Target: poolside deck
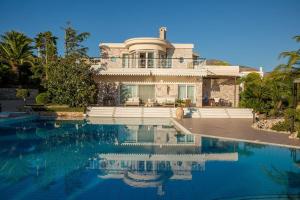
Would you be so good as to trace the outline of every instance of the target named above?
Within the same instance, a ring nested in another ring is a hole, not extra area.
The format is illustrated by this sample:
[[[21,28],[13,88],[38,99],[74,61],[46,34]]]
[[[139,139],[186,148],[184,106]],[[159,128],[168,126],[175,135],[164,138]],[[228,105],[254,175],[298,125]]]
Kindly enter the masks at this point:
[[[290,139],[287,134],[271,132],[256,130],[251,127],[252,123],[252,119],[198,119],[188,118],[190,119],[175,120],[186,129],[195,134],[200,134],[204,136],[219,138],[234,140],[257,143],[266,144],[289,147],[298,148],[300,149],[300,139]]]

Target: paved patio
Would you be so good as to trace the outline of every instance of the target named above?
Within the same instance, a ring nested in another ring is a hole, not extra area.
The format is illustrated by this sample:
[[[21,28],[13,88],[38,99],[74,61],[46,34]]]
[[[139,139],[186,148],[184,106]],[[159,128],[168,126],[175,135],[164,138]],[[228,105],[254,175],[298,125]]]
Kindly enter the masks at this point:
[[[190,119],[175,120],[184,127],[191,132],[195,134],[200,134],[205,136],[237,140],[244,141],[277,145],[300,148],[300,139],[292,139],[288,138],[288,134],[270,132],[257,130],[251,127],[252,123],[252,119],[196,119],[188,118]]]

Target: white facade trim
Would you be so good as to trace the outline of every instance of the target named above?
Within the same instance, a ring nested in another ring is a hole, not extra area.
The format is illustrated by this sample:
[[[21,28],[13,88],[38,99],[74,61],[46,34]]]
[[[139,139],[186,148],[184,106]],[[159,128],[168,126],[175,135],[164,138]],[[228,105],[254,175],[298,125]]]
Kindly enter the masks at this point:
[[[117,75],[146,76],[152,76],[150,75],[157,76],[198,76],[202,77],[207,75],[207,71],[205,68],[201,69],[169,69],[149,68],[109,68],[106,70],[101,71],[100,70],[99,75]],[[100,65],[94,65],[91,67],[95,69],[95,70],[99,69]]]

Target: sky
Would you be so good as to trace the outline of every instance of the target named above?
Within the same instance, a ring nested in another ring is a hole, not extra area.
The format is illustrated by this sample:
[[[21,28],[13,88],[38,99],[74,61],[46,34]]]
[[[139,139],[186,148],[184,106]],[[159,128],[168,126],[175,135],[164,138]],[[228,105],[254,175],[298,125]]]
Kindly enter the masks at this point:
[[[84,44],[89,48],[88,55],[93,56],[99,56],[99,42],[120,42],[133,37],[157,37],[159,27],[164,26],[168,28],[167,37],[170,42],[177,43],[193,43],[200,56],[209,59],[221,59],[235,65],[243,65],[257,67],[263,66],[265,71],[269,71],[286,60],[278,59],[279,52],[299,49],[299,45],[291,38],[296,35],[300,35],[300,0],[183,0],[153,0],[149,1],[137,0],[120,1],[114,0],[53,0],[49,1],[33,0],[0,0],[0,34],[13,30],[20,31],[31,37],[35,37],[39,32],[50,31],[59,38],[58,43],[59,53],[63,54],[63,38],[64,34],[62,29],[68,20],[80,32],[88,32],[92,34]]]

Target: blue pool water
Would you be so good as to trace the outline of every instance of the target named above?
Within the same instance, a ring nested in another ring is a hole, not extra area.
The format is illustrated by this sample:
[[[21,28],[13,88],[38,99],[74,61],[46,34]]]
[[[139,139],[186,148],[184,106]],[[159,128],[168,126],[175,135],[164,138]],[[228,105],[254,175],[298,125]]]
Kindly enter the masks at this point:
[[[36,120],[34,121],[0,126],[0,199],[144,199],[286,199],[300,199],[300,150],[246,143],[233,142],[180,133],[170,123],[147,123],[151,125],[136,125],[132,122],[125,125],[93,124],[88,121],[70,121]]]

